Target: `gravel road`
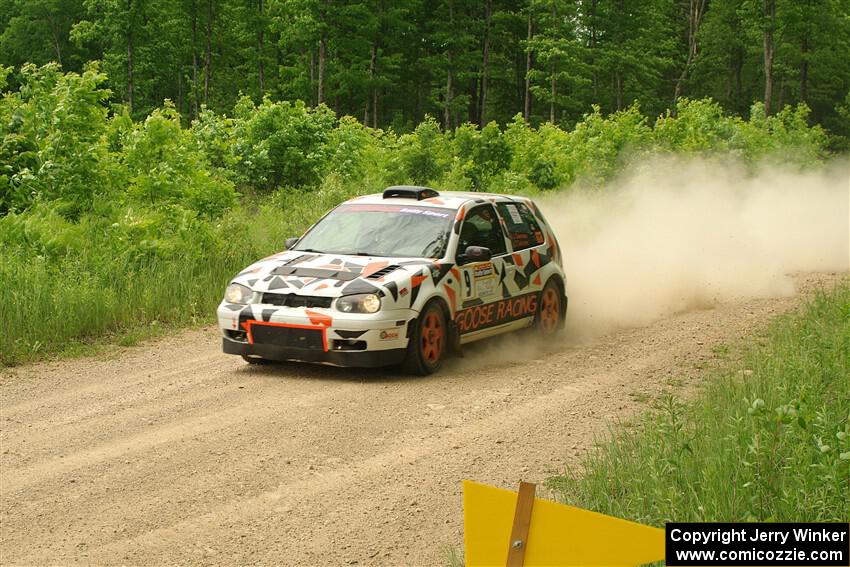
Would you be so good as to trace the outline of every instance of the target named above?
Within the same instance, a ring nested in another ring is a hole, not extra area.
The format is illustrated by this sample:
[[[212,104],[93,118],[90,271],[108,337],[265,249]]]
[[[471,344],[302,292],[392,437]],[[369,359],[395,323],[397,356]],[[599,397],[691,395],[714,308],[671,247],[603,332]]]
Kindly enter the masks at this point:
[[[664,318],[644,327],[586,337],[569,327],[562,343],[543,349],[523,345],[516,336],[469,348],[465,358],[452,360],[439,374],[425,378],[406,377],[394,371],[348,370],[296,364],[253,367],[222,353],[215,329],[188,331],[166,339],[89,358],[42,363],[0,371],[0,468],[0,564],[16,564],[445,565],[448,549],[462,550],[461,479],[471,479],[514,489],[521,479],[539,482],[575,460],[609,424],[646,408],[647,400],[667,390],[687,395],[701,380],[701,369],[712,363],[717,345],[737,342],[772,317],[796,306],[809,289],[838,279],[839,275],[811,274],[796,277],[803,291],[786,298],[740,300]]]

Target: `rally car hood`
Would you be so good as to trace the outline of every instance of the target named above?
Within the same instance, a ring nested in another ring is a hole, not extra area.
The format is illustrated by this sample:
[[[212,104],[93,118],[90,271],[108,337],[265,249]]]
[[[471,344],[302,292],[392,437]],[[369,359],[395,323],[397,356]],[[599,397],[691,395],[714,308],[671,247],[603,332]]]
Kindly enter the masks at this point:
[[[292,250],[273,255],[250,266],[234,278],[232,282],[239,283],[259,292],[292,293],[328,297],[336,297],[358,293],[379,293],[383,295],[388,291],[395,297],[398,286],[421,274],[438,269],[438,263],[430,259],[403,257],[374,257],[316,253]]]

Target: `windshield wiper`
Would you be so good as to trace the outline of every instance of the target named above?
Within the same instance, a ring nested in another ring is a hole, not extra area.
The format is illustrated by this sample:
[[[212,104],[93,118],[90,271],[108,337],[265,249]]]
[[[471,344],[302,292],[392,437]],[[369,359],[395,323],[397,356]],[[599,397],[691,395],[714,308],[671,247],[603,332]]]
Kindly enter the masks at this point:
[[[436,257],[441,254],[436,253],[441,253],[445,245],[445,241],[447,238],[447,234],[444,233],[425,245],[422,251],[422,257],[428,258],[429,257]],[[429,256],[428,251],[437,244],[438,246],[434,252],[434,256]]]
[[[299,252],[303,252],[318,253],[323,254],[326,253],[320,250],[319,250],[308,248],[304,248],[306,249],[294,249],[293,251]]]
[[[350,255],[355,256],[365,256],[384,257],[384,255],[368,252],[357,251],[354,251],[350,252],[341,252],[340,254]]]

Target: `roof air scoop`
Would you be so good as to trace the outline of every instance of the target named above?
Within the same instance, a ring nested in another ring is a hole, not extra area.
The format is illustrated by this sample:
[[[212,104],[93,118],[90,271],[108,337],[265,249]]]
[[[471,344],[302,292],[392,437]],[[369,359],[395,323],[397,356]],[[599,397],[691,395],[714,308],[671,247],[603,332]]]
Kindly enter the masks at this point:
[[[421,200],[440,196],[436,190],[427,187],[413,186],[393,186],[384,190],[383,195],[383,199],[392,198],[407,198]]]

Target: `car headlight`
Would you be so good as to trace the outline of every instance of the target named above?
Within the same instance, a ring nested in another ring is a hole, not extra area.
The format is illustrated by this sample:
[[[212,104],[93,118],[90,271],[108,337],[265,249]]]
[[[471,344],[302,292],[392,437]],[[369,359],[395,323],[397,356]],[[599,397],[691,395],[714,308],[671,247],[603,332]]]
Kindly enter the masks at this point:
[[[356,294],[341,297],[337,299],[336,306],[339,311],[350,313],[375,313],[381,308],[381,301],[378,295],[374,294]]]
[[[225,299],[228,303],[239,304],[248,304],[253,294],[250,288],[241,284],[236,283],[232,283],[226,288]]]

